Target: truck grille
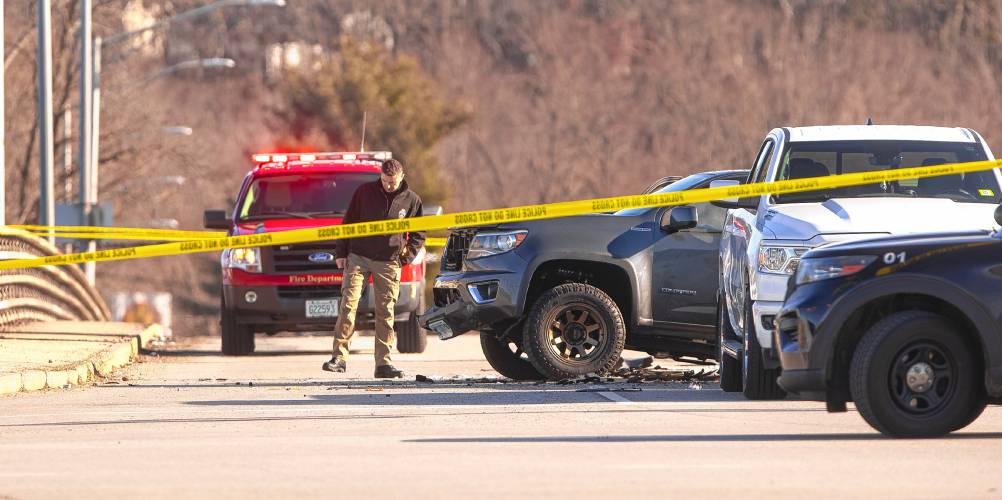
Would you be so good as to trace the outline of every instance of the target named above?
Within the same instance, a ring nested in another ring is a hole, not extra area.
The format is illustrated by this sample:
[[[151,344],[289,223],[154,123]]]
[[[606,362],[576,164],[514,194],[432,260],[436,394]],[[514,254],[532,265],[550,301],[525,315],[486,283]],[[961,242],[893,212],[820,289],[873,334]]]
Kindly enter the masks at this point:
[[[452,303],[461,301],[461,296],[459,291],[455,289],[449,289],[435,288],[433,291],[433,296],[435,307],[444,307]]]
[[[341,286],[314,285],[316,286],[278,286],[277,291],[279,298],[286,299],[320,299],[339,298],[341,295]]]
[[[462,267],[462,265],[476,231],[474,230],[456,230],[451,233],[449,237],[441,259],[440,271],[459,271]]]
[[[295,244],[267,247],[262,258],[266,262],[270,261],[271,272],[278,274],[327,274],[336,273],[338,269],[333,259],[328,262],[311,262],[308,257],[317,253],[326,253],[335,256],[335,243],[331,241],[320,241],[308,243]]]

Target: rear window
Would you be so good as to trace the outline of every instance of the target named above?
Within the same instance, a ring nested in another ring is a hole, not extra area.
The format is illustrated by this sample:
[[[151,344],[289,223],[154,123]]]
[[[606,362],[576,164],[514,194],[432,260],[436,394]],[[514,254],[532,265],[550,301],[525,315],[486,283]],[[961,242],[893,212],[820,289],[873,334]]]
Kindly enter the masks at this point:
[[[653,194],[682,191],[690,189],[698,185],[712,177],[711,174],[700,173],[691,175],[674,182],[652,193]],[[649,207],[647,208],[625,209],[615,212],[614,215],[621,216],[633,216],[640,215],[654,209]]]
[[[252,181],[239,205],[238,218],[244,220],[285,217],[298,217],[343,216],[356,189],[362,184],[378,180],[379,173],[367,173],[347,172],[345,173],[300,174],[260,177]]]
[[[979,145],[971,143],[916,141],[821,141],[817,142],[795,142],[788,145],[781,163],[777,180],[785,180],[843,174],[892,170],[902,168],[986,160],[985,153]],[[945,198],[958,202],[998,204],[1002,199],[1002,194],[993,170],[880,183],[773,196],[777,203],[814,202],[834,198],[884,197]]]

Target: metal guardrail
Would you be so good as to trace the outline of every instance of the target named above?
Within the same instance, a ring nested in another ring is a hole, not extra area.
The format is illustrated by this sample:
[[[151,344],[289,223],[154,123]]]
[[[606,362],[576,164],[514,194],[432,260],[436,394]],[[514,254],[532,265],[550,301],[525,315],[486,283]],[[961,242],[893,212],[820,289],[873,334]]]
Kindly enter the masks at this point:
[[[108,321],[111,316],[108,306],[96,290],[88,284],[84,273],[75,266],[47,266],[35,268],[4,270],[0,272],[0,330],[6,330],[21,324],[38,321],[68,320],[83,321]],[[26,232],[7,229],[0,236],[0,260],[29,258],[62,254],[59,250],[46,240]]]

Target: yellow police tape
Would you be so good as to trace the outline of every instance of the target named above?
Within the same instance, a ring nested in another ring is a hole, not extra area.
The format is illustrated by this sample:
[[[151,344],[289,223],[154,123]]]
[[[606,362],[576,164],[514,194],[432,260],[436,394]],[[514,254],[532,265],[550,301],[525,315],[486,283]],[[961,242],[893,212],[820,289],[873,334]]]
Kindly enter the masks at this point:
[[[827,189],[880,182],[982,171],[1002,166],[1002,160],[992,160],[830,176],[652,194],[615,197],[457,213],[407,219],[391,220],[292,230],[279,232],[196,240],[35,258],[0,261],[0,270],[57,265],[66,265],[94,261],[109,261],[216,251],[225,249],[301,243],[322,240],[349,238],[514,222],[634,208],[642,208],[700,203],[724,199]]]
[[[51,236],[70,238],[79,236],[69,236],[69,234],[80,234],[79,238],[102,239],[138,239],[134,237],[144,237],[150,240],[165,239],[189,240],[194,239],[212,239],[226,237],[226,233],[217,231],[195,231],[160,229],[102,227],[84,226],[50,226],[28,225],[11,225],[6,228],[18,229]]]
[[[134,228],[117,228],[82,226],[49,226],[27,225],[12,225],[0,228],[0,235],[8,233],[24,234],[15,231],[26,231],[37,236],[73,239],[125,240],[142,241],[187,241],[203,239],[216,239],[226,237],[227,233],[223,232],[201,231],[192,231]],[[446,244],[447,238],[428,237],[424,244],[429,247],[442,247]]]

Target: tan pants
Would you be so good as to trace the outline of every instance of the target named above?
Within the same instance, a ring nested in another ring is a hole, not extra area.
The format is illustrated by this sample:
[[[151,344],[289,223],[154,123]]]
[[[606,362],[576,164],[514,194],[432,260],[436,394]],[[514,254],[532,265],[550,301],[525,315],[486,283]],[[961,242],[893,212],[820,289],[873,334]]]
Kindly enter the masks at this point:
[[[334,354],[342,356],[346,361],[349,354],[349,346],[354,330],[359,301],[370,276],[372,277],[374,292],[376,337],[374,354],[376,367],[392,363],[390,353],[395,339],[394,330],[394,308],[399,292],[401,273],[401,267],[399,263],[372,260],[352,253],[347,257],[345,266],[340,309],[334,332]]]

